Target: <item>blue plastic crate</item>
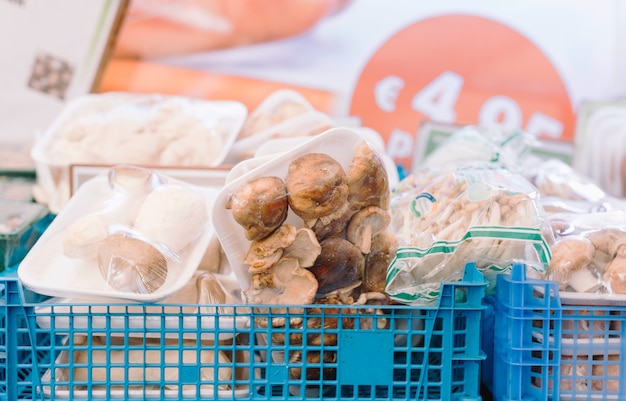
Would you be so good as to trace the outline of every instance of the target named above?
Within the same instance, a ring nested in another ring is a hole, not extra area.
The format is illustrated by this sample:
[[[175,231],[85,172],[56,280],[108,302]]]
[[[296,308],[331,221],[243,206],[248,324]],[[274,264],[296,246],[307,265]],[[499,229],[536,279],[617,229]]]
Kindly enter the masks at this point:
[[[561,303],[557,283],[526,278],[524,265],[515,265],[511,275],[498,276],[495,297],[485,304],[492,306],[493,315],[483,315],[483,346],[488,355],[483,370],[483,381],[490,389],[495,400],[626,400],[626,341],[622,341],[626,336],[626,306],[612,305],[570,305]]]
[[[480,350],[482,303],[486,282],[473,265],[468,265],[463,282],[444,283],[437,307],[326,305],[259,306],[251,309],[246,305],[180,305],[86,305],[28,301],[26,292],[15,282],[3,281],[13,290],[4,294],[6,315],[11,317],[0,328],[6,367],[0,399],[85,399],[90,400],[129,399],[217,399],[283,400],[287,399],[372,400],[389,399],[480,400],[480,366],[485,354]]]

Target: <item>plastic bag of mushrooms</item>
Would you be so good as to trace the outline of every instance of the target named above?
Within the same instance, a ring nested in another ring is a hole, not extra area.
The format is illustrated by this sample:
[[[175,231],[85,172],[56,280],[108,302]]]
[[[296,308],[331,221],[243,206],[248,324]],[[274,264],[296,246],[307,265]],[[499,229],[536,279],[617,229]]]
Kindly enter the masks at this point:
[[[488,291],[493,290],[497,274],[508,271],[514,262],[524,262],[529,268],[529,275],[537,277],[545,272],[551,257],[550,245],[555,241],[536,188],[521,175],[494,163],[479,162],[448,168],[424,168],[403,180],[394,190],[391,197],[391,227],[396,236],[398,250],[388,269],[386,291],[392,299],[412,305],[434,305],[438,297],[441,282],[452,282],[462,279],[464,264],[472,260],[490,283]]]
[[[330,130],[300,147],[292,157],[291,152],[274,159],[227,185],[222,206],[229,212],[230,225],[238,225],[239,243],[246,251],[234,256],[227,225],[220,228],[219,217],[215,217],[216,231],[234,268],[246,271],[241,275],[244,301],[251,304],[305,304],[329,302],[348,304],[363,302],[370,292],[380,293],[376,297],[385,299],[384,290],[386,268],[395,251],[395,238],[387,229],[390,221],[389,206],[390,187],[384,165],[375,151],[355,133],[346,129]],[[328,152],[315,151],[315,144],[323,144],[325,139],[344,133],[351,146],[336,151],[348,154],[349,163],[345,164]],[[284,166],[285,174],[264,174],[262,170],[278,165]],[[225,213],[216,206],[213,212]]]
[[[558,213],[550,215],[550,221],[556,236],[556,242],[553,248],[553,257],[545,277],[558,283],[562,298],[597,300],[607,295],[614,301],[626,302],[626,214],[622,210],[599,213]]]
[[[288,309],[298,312],[307,304],[315,312],[313,304],[340,305],[389,304],[391,299],[384,293],[386,270],[396,250],[395,237],[388,229],[391,218],[389,212],[389,178],[382,161],[376,150],[353,130],[335,127],[298,146],[291,151],[277,156],[227,184],[216,201],[213,218],[217,234],[233,269],[242,283],[242,297],[247,304],[301,306]],[[304,320],[300,318],[286,319],[257,319],[256,325],[290,325],[293,329],[308,323],[309,328],[321,328],[322,319]],[[320,378],[320,371],[311,369],[306,371],[307,379]],[[326,335],[323,340],[326,345],[336,345],[337,337]],[[342,323],[344,328],[354,327],[354,321],[349,318]],[[268,341],[283,345],[285,339],[278,336]],[[294,353],[282,357],[296,360],[302,356]],[[292,341],[320,341],[310,338],[292,339]],[[383,313],[377,308],[368,308],[369,313]],[[291,370],[292,377],[299,377],[302,372]],[[385,319],[377,319],[378,324],[385,324]],[[307,358],[316,358],[312,351]]]

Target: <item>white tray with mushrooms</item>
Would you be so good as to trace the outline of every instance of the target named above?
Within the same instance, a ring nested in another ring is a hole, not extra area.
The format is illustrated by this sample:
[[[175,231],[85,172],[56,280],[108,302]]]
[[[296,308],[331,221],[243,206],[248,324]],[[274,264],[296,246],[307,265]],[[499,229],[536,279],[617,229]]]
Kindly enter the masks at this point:
[[[161,166],[173,168],[196,167],[214,167],[223,163],[247,116],[247,109],[242,103],[234,101],[211,101],[174,96],[113,92],[102,94],[90,94],[79,97],[70,102],[50,126],[35,142],[31,152],[37,172],[37,184],[32,191],[37,201],[48,206],[55,213],[59,213],[67,203],[71,194],[69,168],[70,164],[99,165],[133,164],[147,166]]]
[[[68,205],[56,218],[18,267],[18,275],[24,286],[41,294],[62,297],[108,297],[147,302],[155,302],[169,297],[187,284],[195,272],[207,249],[214,232],[210,219],[211,208],[220,189],[198,187],[156,174],[149,170],[131,166],[114,166],[108,173],[97,176],[81,186]]]
[[[552,258],[547,272],[542,278],[554,281],[558,284],[560,301],[564,304],[577,305],[626,305],[626,214],[622,211],[608,211],[596,213],[555,213],[550,215],[551,224],[557,239],[552,246]]]
[[[343,128],[333,128],[286,152],[269,159],[238,178],[228,182],[217,197],[213,211],[213,220],[216,232],[233,270],[241,284],[246,302],[254,304],[310,304],[314,298],[352,285],[356,287],[367,281],[362,271],[367,271],[364,255],[381,250],[383,241],[372,241],[373,237],[383,233],[388,223],[389,179],[382,161],[372,146],[354,130]],[[341,281],[320,271],[319,266],[312,266],[319,256],[320,262],[339,258],[348,271],[342,271]],[[264,287],[258,281],[271,266],[274,273],[273,284],[282,283],[275,291],[261,289],[248,291],[249,287]],[[382,292],[387,260],[382,262],[377,282],[367,290]],[[364,185],[365,176],[370,185]]]

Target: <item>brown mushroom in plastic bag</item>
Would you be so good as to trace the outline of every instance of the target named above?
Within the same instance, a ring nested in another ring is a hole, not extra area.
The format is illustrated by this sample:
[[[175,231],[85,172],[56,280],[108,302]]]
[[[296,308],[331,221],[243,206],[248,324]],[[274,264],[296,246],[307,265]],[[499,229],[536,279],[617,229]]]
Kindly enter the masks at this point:
[[[319,288],[317,292],[317,297],[321,298],[337,290],[348,287],[354,286],[358,286],[361,282],[365,265],[365,259],[358,247],[343,238],[337,237],[329,237],[320,243],[321,247],[321,252],[314,265],[310,270],[315,276],[319,284]]]
[[[288,209],[287,190],[283,180],[277,177],[268,176],[255,178],[244,185],[229,197],[226,207],[232,210],[233,217],[245,230],[245,235],[248,240],[258,240],[266,237],[283,224],[287,217],[288,213]]]
[[[308,270],[300,267],[298,260],[293,258],[282,258],[271,267],[268,271],[252,275],[250,287],[243,292],[243,297],[246,303],[255,304],[309,304],[314,300],[316,292],[318,288],[318,283],[314,275]]]
[[[348,194],[347,177],[342,165],[329,155],[321,153],[307,153],[295,159],[290,163],[285,181],[287,188],[289,205],[294,213],[303,219],[307,227],[312,227],[318,218],[328,215],[341,208],[343,204],[347,202]]]
[[[352,210],[357,210],[369,206],[377,206],[384,209],[388,209],[390,197],[389,179],[381,159],[370,147],[364,140],[357,147],[354,151],[353,159],[348,172],[349,203]]]
[[[284,249],[293,243],[297,234],[297,230],[295,226],[286,224],[281,226],[270,235],[261,239],[252,241],[248,252],[243,261],[249,265],[249,269],[250,273],[260,273],[268,270],[282,257]]]
[[[608,264],[604,272],[603,280],[605,281],[608,288],[612,293],[619,294],[626,294],[626,244],[622,244],[617,249],[614,257]]]
[[[397,243],[394,235],[388,232],[382,232],[373,238],[371,250],[365,258],[365,267],[363,279],[363,286],[365,291],[375,291],[384,293],[385,289],[387,269],[396,253]]]
[[[347,203],[330,214],[317,219],[311,228],[314,232],[319,241],[321,241],[329,237],[336,236],[343,236],[347,224],[351,216],[351,213],[349,209],[349,205]]]
[[[352,216],[346,228],[346,238],[360,249],[362,253],[367,254],[370,252],[372,245],[372,238],[384,231],[390,223],[390,215],[387,211],[375,206],[369,206],[358,211]]]
[[[565,289],[570,283],[570,279],[575,272],[586,268],[593,259],[595,251],[593,244],[586,238],[582,237],[578,238],[573,237],[569,238],[566,237],[560,240],[552,249],[552,257],[546,275],[547,278],[558,283],[560,290]]]

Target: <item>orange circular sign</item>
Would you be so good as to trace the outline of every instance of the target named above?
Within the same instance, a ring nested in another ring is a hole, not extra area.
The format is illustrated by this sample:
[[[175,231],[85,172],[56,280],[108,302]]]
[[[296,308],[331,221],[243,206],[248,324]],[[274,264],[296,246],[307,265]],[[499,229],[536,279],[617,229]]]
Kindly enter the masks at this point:
[[[468,15],[444,15],[418,21],[398,32],[387,40],[372,56],[363,70],[354,89],[350,106],[351,114],[361,117],[363,125],[376,129],[386,141],[389,154],[400,164],[409,167],[413,156],[418,128],[425,121],[462,125],[468,124],[495,125],[511,129],[519,128],[543,138],[572,141],[575,117],[569,96],[560,76],[546,55],[531,41],[510,27],[486,18]]]

